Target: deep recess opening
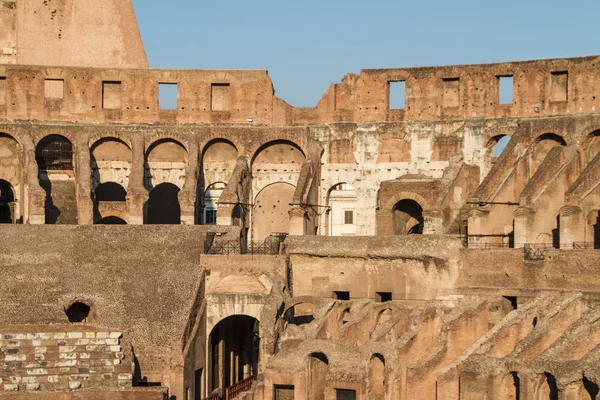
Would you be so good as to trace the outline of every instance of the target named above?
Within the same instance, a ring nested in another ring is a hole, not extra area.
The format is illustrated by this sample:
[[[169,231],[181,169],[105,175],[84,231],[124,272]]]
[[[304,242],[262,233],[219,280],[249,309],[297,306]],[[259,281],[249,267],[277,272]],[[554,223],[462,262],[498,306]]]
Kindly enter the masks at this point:
[[[87,304],[80,302],[75,302],[65,310],[67,316],[70,323],[79,323],[86,322],[90,312],[91,308]]]
[[[176,110],[178,107],[178,85],[175,83],[159,83],[159,103],[160,109],[165,110]]]
[[[513,104],[514,100],[513,98],[514,94],[514,76],[498,76],[499,84],[499,104]]]
[[[333,294],[333,298],[337,300],[347,301],[350,300],[350,292],[348,291],[334,291]]]
[[[389,87],[389,110],[401,110],[405,109],[406,103],[406,85],[405,81],[388,81]]]

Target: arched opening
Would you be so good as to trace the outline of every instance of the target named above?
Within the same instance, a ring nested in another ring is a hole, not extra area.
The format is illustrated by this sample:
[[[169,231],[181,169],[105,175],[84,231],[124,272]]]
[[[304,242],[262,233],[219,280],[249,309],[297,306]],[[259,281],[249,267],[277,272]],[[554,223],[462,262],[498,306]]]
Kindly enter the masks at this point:
[[[371,358],[370,362],[369,373],[369,378],[368,393],[367,398],[374,400],[385,400],[385,362],[384,357],[380,354],[374,354]]]
[[[51,135],[42,139],[38,144],[36,148],[36,159],[38,166],[38,177],[40,185],[46,191],[45,212],[45,220],[46,224],[77,224],[77,205],[75,179],[73,168],[73,148],[71,142],[65,137],[58,135]]]
[[[10,224],[14,223],[14,201],[15,203],[14,194],[12,188],[9,182],[0,179],[0,224]]]
[[[99,225],[127,225],[127,222],[121,218],[114,216],[108,216],[97,221],[96,224]]]
[[[394,232],[395,235],[422,234],[424,225],[423,213],[423,209],[416,201],[409,199],[399,200],[394,207],[392,213]]]
[[[256,377],[258,370],[260,340],[259,331],[259,322],[254,318],[244,315],[234,315],[220,321],[212,330],[209,337],[209,385],[211,395],[218,394],[223,395],[226,389],[239,383]]]
[[[22,159],[22,149],[20,145],[12,136],[0,132],[0,215],[0,223],[22,223],[21,214],[22,216],[22,209],[19,203],[19,199],[24,195],[21,192],[23,188]]]
[[[329,228],[328,232],[330,236],[352,236],[356,234],[356,224],[355,217],[357,198],[356,190],[349,183],[338,183],[329,189],[327,197],[327,204],[330,208],[329,215]]]
[[[99,202],[125,202],[126,200],[127,191],[120,184],[113,182],[107,182],[102,184],[101,184],[96,188],[95,193],[96,200]]]
[[[566,146],[566,143],[564,139],[558,135],[551,133],[547,133],[538,137],[535,141],[532,148],[530,156],[530,169],[530,179],[542,163],[550,151],[556,146]]]
[[[506,148],[511,139],[511,137],[507,135],[496,135],[489,140],[487,144],[487,156],[490,164],[494,165],[498,159],[502,154]]]
[[[132,153],[130,148],[126,143],[119,139],[115,138],[104,138],[95,142],[91,148],[92,186],[96,194],[96,198],[98,198],[98,188],[103,184],[111,182],[119,185],[126,191],[128,186],[132,160]],[[113,201],[111,200],[102,200],[105,201]]]
[[[521,386],[520,378],[517,372],[511,372],[512,383],[513,389],[512,387],[512,391],[514,394],[513,398],[516,400],[520,400],[520,384]]]
[[[551,374],[546,372],[544,375],[544,381],[541,385],[539,391],[538,399],[543,400],[541,399],[558,400],[558,390],[557,383],[555,377]]]
[[[583,385],[585,390],[588,395],[590,400],[595,400],[597,399],[600,392],[599,386],[594,382],[590,380],[586,377],[584,375],[583,380]]]
[[[145,183],[146,188],[150,191],[164,183],[170,183],[180,188],[184,186],[186,176],[185,172],[188,161],[188,153],[185,147],[179,141],[168,138],[155,141],[149,148],[146,154]]]
[[[299,146],[292,142],[284,140],[280,140],[267,143],[260,147],[254,156],[252,161],[252,165],[259,164],[302,164],[306,158],[305,154]]]
[[[145,224],[181,224],[181,211],[178,196],[180,189],[175,185],[171,183],[162,183],[155,187],[150,193],[146,206],[146,219]]]
[[[91,308],[86,304],[82,302],[75,302],[68,307],[65,311],[65,315],[66,314],[70,323],[82,323],[86,322],[89,316]]]
[[[308,397],[311,400],[325,400],[325,383],[328,373],[329,365],[329,361],[327,357],[324,353],[313,353],[309,356],[308,365],[308,376],[309,380],[308,385],[309,390]]]
[[[204,224],[209,225],[217,225],[217,218],[218,202],[220,198],[223,191],[228,185],[224,182],[217,182],[208,186],[204,194],[204,211],[203,220]]]
[[[286,312],[285,317],[286,321],[290,324],[297,325],[302,325],[310,323],[314,320],[314,305],[309,303],[301,303],[289,308]]]
[[[279,236],[289,233],[289,213],[295,190],[293,185],[286,183],[274,183],[264,188],[256,197],[253,218],[253,241],[263,241],[270,236]]]
[[[234,144],[227,140],[223,139],[216,139],[209,142],[202,152],[200,173],[202,174],[198,180],[198,196],[196,204],[197,219],[199,223],[212,224],[211,219],[206,217],[213,213],[216,219],[216,201],[218,201],[218,197],[216,192],[208,192],[208,190],[215,190],[214,185],[226,185],[230,180],[238,159],[238,151]]]

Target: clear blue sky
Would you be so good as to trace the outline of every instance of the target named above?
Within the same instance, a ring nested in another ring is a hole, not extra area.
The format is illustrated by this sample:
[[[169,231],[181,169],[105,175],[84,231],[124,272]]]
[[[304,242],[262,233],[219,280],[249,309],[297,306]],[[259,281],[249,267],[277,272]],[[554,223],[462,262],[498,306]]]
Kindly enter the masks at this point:
[[[150,65],[155,68],[228,69],[267,69],[275,87],[276,95],[294,106],[314,107],[330,84],[339,82],[347,72],[358,72],[362,69],[481,63],[600,54],[600,0],[507,0],[500,2],[485,0],[414,0],[410,2],[401,0],[302,0],[298,1],[282,0],[172,0],[133,0]]]

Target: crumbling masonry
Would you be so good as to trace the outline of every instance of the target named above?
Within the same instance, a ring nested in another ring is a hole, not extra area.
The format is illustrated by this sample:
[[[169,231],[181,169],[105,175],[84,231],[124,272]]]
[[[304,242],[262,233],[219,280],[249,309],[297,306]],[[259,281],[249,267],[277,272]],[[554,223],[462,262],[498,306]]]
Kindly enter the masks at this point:
[[[131,2],[123,0],[0,0],[0,398],[19,400],[148,400],[171,399],[340,400],[597,399],[600,381],[600,278],[596,277],[600,255],[600,56],[466,66],[363,70],[330,87],[315,108],[295,108],[276,97],[267,71],[149,70]],[[171,103],[159,102],[159,92],[170,88],[175,95]]]

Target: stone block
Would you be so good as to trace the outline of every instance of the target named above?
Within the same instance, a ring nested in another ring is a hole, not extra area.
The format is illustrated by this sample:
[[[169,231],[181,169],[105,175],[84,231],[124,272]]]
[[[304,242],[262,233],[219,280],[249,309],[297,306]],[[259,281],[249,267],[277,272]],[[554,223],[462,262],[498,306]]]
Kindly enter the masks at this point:
[[[79,389],[81,386],[81,382],[77,381],[70,381],[69,384],[69,388],[73,390],[75,389]]]
[[[14,384],[4,384],[3,387],[4,391],[18,391],[18,385]]]

